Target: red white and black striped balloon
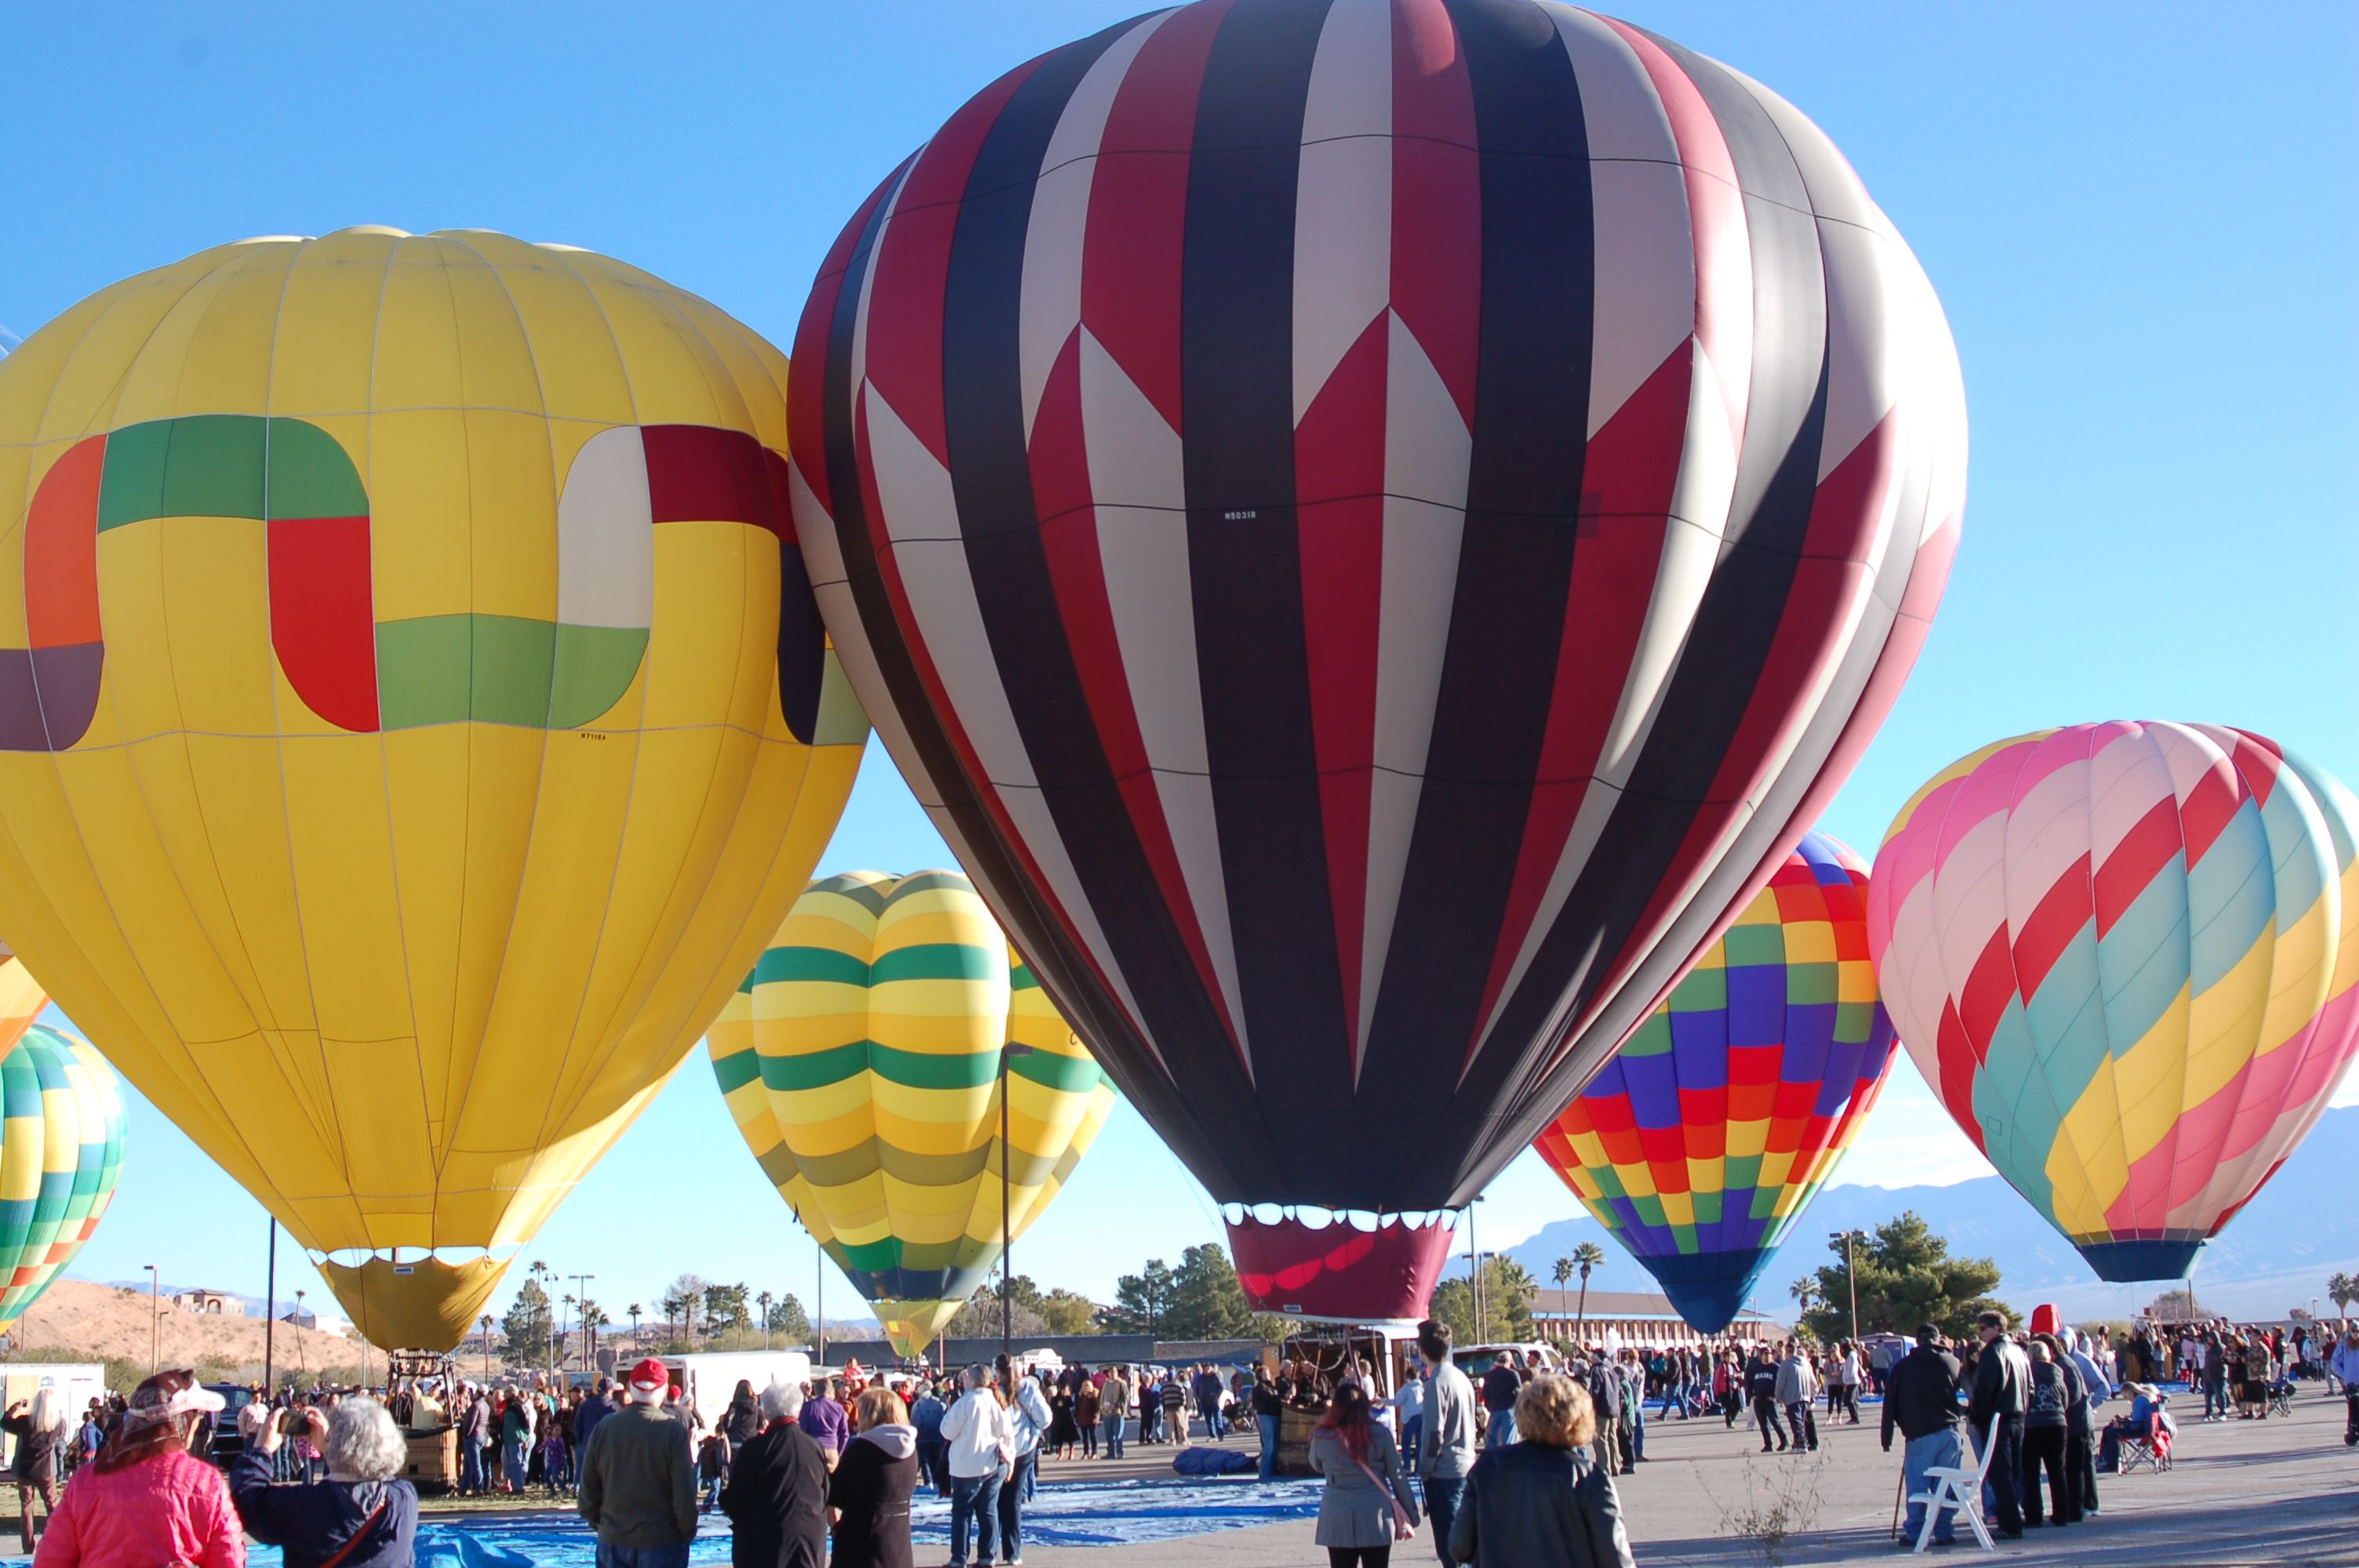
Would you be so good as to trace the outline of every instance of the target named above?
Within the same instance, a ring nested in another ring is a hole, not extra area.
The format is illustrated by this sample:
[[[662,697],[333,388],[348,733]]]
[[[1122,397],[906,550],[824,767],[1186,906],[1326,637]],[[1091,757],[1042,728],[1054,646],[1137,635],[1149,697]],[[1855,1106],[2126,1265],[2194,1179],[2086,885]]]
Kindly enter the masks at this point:
[[[879,733],[988,901],[1123,1089],[1220,1200],[1400,1211],[1463,1203],[1563,1108],[1799,838],[1882,719],[1921,643],[1952,557],[1963,496],[1964,410],[1955,352],[1928,280],[1833,146],[1794,108],[1736,72],[1622,22],[1530,0],[1206,0],[1117,26],[1014,70],[962,107],[857,213],[830,253],[799,325],[791,395],[796,522],[829,629]]]

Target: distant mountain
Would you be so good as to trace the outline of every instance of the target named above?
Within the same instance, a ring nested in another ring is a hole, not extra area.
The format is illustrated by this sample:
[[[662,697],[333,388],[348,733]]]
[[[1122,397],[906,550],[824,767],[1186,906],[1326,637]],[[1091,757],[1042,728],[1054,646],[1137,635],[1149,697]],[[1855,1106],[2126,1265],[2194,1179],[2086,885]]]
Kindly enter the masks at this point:
[[[1824,1188],[1798,1221],[1747,1304],[1755,1310],[1790,1321],[1793,1303],[1786,1287],[1826,1260],[1824,1237],[1853,1227],[1866,1229],[1912,1208],[1950,1240],[1953,1253],[1994,1259],[2003,1270],[1999,1296],[2019,1309],[2051,1302],[2070,1317],[2132,1316],[2166,1287],[2160,1284],[2114,1285],[2098,1280],[2064,1238],[1995,1174],[1945,1186],[1875,1187],[1840,1184]],[[2274,1177],[2201,1256],[2192,1278],[2200,1303],[2231,1316],[2277,1318],[2318,1297],[2321,1313],[2333,1313],[2323,1293],[2330,1272],[2359,1270],[2359,1208],[2340,1202],[2359,1167],[2359,1106],[2329,1110]],[[1549,1225],[1506,1253],[1545,1285],[1552,1282],[1552,1263],[1583,1241],[1599,1241],[1609,1254],[1609,1264],[1592,1277],[1595,1287],[1620,1290],[1653,1290],[1651,1278],[1586,1212]]]

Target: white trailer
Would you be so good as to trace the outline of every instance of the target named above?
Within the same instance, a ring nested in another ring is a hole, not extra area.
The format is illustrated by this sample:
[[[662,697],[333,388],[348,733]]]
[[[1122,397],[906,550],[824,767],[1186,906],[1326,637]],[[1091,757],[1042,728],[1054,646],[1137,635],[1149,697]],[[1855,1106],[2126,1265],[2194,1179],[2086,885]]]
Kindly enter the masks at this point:
[[[103,1364],[45,1363],[0,1363],[0,1405],[31,1400],[41,1387],[55,1387],[64,1398],[69,1438],[79,1429],[90,1400],[106,1397]],[[0,1439],[0,1463],[13,1464],[16,1445],[15,1438]]]
[[[756,1397],[772,1380],[799,1386],[811,1380],[811,1363],[809,1355],[800,1351],[700,1353],[663,1357],[664,1364],[707,1422],[714,1422],[727,1407],[740,1380],[748,1382]]]

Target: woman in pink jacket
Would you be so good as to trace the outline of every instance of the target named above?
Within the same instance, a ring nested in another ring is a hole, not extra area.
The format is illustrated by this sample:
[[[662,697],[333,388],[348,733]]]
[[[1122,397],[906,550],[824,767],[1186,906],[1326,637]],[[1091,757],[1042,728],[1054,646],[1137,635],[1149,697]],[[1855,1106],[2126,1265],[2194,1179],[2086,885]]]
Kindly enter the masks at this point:
[[[39,1544],[35,1568],[161,1568],[190,1563],[201,1568],[244,1568],[245,1554],[240,1524],[224,1479],[212,1465],[188,1452],[202,1413],[223,1410],[223,1398],[201,1387],[189,1370],[159,1372],[137,1386],[119,1427],[95,1459],[74,1473]]]

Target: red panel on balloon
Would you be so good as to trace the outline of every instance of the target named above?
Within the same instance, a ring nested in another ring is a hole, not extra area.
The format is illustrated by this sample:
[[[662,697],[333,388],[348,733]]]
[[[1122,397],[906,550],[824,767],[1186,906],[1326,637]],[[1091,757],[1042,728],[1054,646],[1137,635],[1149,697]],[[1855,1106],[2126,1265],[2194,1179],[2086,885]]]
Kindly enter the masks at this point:
[[[1320,1227],[1291,1217],[1269,1224],[1249,1216],[1228,1224],[1231,1249],[1245,1294],[1256,1311],[1364,1323],[1422,1319],[1448,1254],[1452,1230],[1446,1223],[1414,1225],[1399,1219],[1386,1220],[1373,1232],[1343,1221]]]

